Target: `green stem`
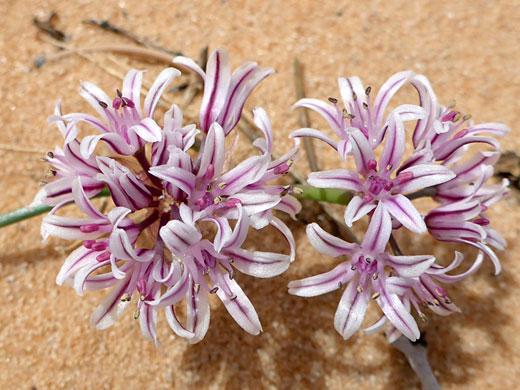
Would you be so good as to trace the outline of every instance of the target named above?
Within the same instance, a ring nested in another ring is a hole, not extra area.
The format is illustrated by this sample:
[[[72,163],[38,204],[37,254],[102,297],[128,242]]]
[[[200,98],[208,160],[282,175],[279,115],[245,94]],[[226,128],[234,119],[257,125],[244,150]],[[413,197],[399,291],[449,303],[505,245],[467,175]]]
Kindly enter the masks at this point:
[[[6,213],[0,215],[0,228],[16,223],[29,218],[43,214],[50,211],[52,207],[45,205],[40,205],[35,207],[22,207]],[[110,196],[110,191],[106,188],[105,188],[98,194],[93,198],[105,197]]]
[[[340,189],[326,189],[318,188],[306,185],[299,185],[295,187],[298,188],[303,192],[301,194],[295,193],[294,194],[297,198],[347,205],[352,198],[352,193],[348,191]],[[0,228],[49,212],[52,208],[52,207],[44,205],[33,207],[23,207],[0,215]],[[111,196],[108,188],[104,188],[101,192],[94,197],[95,198]]]
[[[294,195],[298,198],[302,199],[306,199],[331,203],[346,205],[349,203],[353,196],[351,192],[346,190],[329,188],[326,189],[313,187],[308,185],[298,185],[294,187],[301,189],[302,193],[301,194],[295,193]]]

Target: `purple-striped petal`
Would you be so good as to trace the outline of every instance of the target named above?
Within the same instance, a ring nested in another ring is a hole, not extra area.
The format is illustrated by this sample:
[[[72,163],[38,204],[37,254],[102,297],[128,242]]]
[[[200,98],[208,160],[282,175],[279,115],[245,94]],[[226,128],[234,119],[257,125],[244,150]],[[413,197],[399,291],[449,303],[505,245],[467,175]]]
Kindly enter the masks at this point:
[[[202,79],[205,83],[206,76],[205,72],[202,69],[194,60],[183,56],[178,56],[173,59],[173,63],[182,67],[184,67],[198,74]]]
[[[172,330],[180,337],[190,339],[194,338],[195,334],[189,331],[181,324],[176,315],[175,311],[174,306],[169,306],[165,308],[165,315],[168,323]]]
[[[347,206],[344,215],[345,221],[348,227],[352,227],[353,222],[357,221],[366,215],[376,207],[374,203],[367,202],[360,197],[356,195],[351,200]]]
[[[197,229],[182,222],[177,220],[173,220],[160,229],[160,236],[170,251],[177,256],[181,258],[187,253],[190,246],[200,242],[202,236]]]
[[[343,262],[330,271],[322,274],[321,274],[295,281],[291,281],[288,285],[289,291],[288,289],[289,294],[305,297],[309,297],[321,295],[343,287],[346,283],[350,281],[355,274],[355,271],[351,271],[350,262]]]
[[[187,297],[187,314],[186,327],[187,331],[195,335],[188,340],[192,344],[200,342],[204,337],[208,330],[210,319],[210,310],[208,300],[208,294],[205,290],[201,290],[199,286],[194,283],[190,275],[190,282]]]
[[[187,194],[191,195],[194,190],[196,177],[193,173],[185,169],[166,165],[159,166],[150,168],[149,172],[153,175],[179,188]]]
[[[394,113],[390,115],[386,132],[386,139],[382,155],[379,161],[379,166],[380,170],[384,170],[392,173],[399,165],[402,159],[405,147],[405,135],[403,121]]]
[[[123,97],[128,99],[132,101],[135,105],[134,109],[135,109],[137,113],[139,118],[143,118],[142,117],[140,98],[141,87],[142,83],[143,71],[138,71],[132,68],[126,75],[123,81],[122,93]]]
[[[271,154],[272,150],[273,141],[272,130],[272,126],[269,118],[265,110],[260,107],[258,107],[253,110],[254,122],[257,127],[261,130],[264,135],[265,140],[261,143],[262,139],[258,139],[254,141],[255,146],[259,147],[262,153],[267,153]],[[257,146],[261,144],[261,147]]]
[[[161,307],[174,305],[179,302],[186,297],[188,291],[189,285],[189,274],[185,267],[179,280],[172,286],[168,287],[165,293],[158,299],[150,304],[155,305]]]
[[[399,298],[396,294],[391,294],[383,289],[380,291],[381,295],[376,299],[383,312],[391,323],[404,335],[412,341],[416,340],[420,337],[420,333],[417,324],[411,314],[407,310]]]
[[[382,201],[386,208],[394,218],[398,220],[401,224],[410,230],[417,233],[422,233],[427,230],[423,219],[410,200],[401,194],[397,194],[383,200]]]
[[[93,313],[90,319],[90,324],[100,331],[113,325],[118,318],[122,315],[124,311],[129,305],[131,301],[122,301],[121,299],[122,295],[126,292],[133,274],[129,272],[124,279],[122,279],[118,285],[111,289],[109,293]]]
[[[374,253],[382,253],[384,252],[391,234],[392,228],[391,218],[385,206],[380,201],[372,217],[369,226],[367,230],[362,244],[362,248]]]
[[[335,328],[338,332],[345,340],[351,337],[359,328],[365,316],[371,292],[370,286],[368,280],[360,281],[359,275],[356,275],[349,283],[343,294],[335,314],[334,322]]]
[[[415,75],[412,71],[402,71],[391,76],[381,87],[375,99],[373,107],[373,115],[377,127],[381,127],[383,121],[383,117],[388,104],[391,99],[395,94],[409,79]]]
[[[225,136],[222,127],[217,123],[212,123],[206,136],[200,153],[201,159],[200,167],[197,176],[200,177],[206,177],[208,181],[209,181],[221,174],[225,160]],[[212,166],[213,173],[208,177],[208,167]]]
[[[144,104],[144,110],[147,117],[153,118],[153,114],[157,104],[160,98],[164,91],[175,77],[181,76],[181,72],[179,70],[172,68],[168,68],[163,70],[155,80],[148,93],[145,99]]]
[[[268,167],[270,156],[266,154],[266,155],[250,157],[231,170],[222,175],[218,184],[225,187],[221,192],[221,195],[232,195],[246,186],[258,181],[265,173]]]
[[[229,313],[237,323],[240,326],[247,332],[254,335],[258,335],[262,331],[262,327],[255,309],[250,301],[235,280],[229,278],[228,273],[217,267],[211,273],[215,283],[219,287],[217,294],[225,306]]]
[[[328,256],[335,257],[346,254],[351,254],[357,246],[357,245],[349,243],[325,231],[316,223],[312,223],[306,226],[307,237],[312,246],[319,252]]]
[[[233,266],[242,273],[252,276],[262,278],[268,278],[277,276],[286,271],[290,264],[290,256],[282,254],[270,252],[264,252],[256,251],[252,252],[239,248],[230,248],[222,252],[233,260]]]
[[[199,121],[200,128],[207,133],[211,124],[216,121],[226,102],[226,97],[231,79],[231,75],[229,55],[226,50],[221,48],[211,54],[207,64],[205,85],[203,99],[201,105]]]
[[[400,185],[400,192],[405,193],[416,191],[425,188],[434,186],[448,181],[456,177],[452,170],[442,165],[428,164],[421,164],[419,165],[412,166],[402,171],[400,174],[405,173],[412,173],[413,177],[412,179]]]
[[[152,118],[145,118],[139,123],[129,128],[127,132],[134,132],[142,139],[147,142],[157,142],[161,141],[163,134],[162,130]]]
[[[354,157],[358,170],[362,175],[366,175],[370,170],[368,166],[368,162],[375,159],[374,151],[373,150],[364,134],[360,130],[355,130],[350,134],[350,138],[352,147],[352,153]],[[387,167],[381,167],[381,169],[385,169]]]
[[[341,138],[343,134],[343,117],[341,113],[333,106],[323,101],[316,99],[305,98],[300,100],[290,108],[294,109],[298,107],[303,107],[311,109],[315,111],[323,117],[329,124],[336,134]]]
[[[435,257],[427,255],[409,256],[396,256],[388,255],[389,263],[398,273],[401,276],[407,278],[413,278],[418,277],[428,270],[435,261]]]
[[[308,179],[308,183],[314,187],[323,188],[339,188],[357,192],[362,190],[362,182],[357,172],[343,169],[336,169],[327,171],[315,172],[310,173]]]
[[[336,142],[322,132],[318,130],[311,128],[301,128],[297,130],[292,132],[289,137],[291,138],[304,137],[309,137],[316,138],[328,144],[332,147],[337,150],[338,146]]]

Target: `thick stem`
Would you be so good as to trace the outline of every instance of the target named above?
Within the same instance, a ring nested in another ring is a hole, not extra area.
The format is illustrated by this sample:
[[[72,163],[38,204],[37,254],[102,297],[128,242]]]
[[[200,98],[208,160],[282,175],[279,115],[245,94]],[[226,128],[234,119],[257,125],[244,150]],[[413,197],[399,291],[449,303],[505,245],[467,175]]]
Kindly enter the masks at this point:
[[[134,156],[140,164],[148,178],[150,179],[153,184],[160,188],[162,188],[161,180],[157,177],[152,175],[149,171],[150,167],[150,164],[147,157],[146,158],[146,153],[144,147],[143,147],[137,151],[134,155]]]
[[[353,196],[351,192],[345,190],[328,188],[326,189],[313,187],[308,185],[296,185],[295,188],[301,189],[302,193],[294,193],[295,196],[302,199],[306,199],[330,203],[334,203],[343,205],[347,205],[349,203]]]
[[[393,346],[404,354],[412,368],[421,382],[422,390],[439,390],[441,389],[430,366],[428,361],[426,347],[418,343],[412,343],[409,339],[404,336],[402,336],[392,343]]]
[[[40,215],[48,212],[53,209],[51,206],[43,205],[32,207],[22,207],[0,215],[0,228]],[[105,187],[101,192],[93,198],[105,197],[110,196],[110,191]]]

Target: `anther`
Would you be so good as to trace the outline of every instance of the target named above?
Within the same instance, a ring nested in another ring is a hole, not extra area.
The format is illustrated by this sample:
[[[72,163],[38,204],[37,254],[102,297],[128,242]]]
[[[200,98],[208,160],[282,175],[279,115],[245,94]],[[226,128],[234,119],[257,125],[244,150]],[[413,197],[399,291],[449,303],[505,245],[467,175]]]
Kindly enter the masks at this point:
[[[365,93],[367,96],[371,93],[372,88],[370,86],[366,88]]]
[[[435,306],[440,306],[440,302],[436,299],[433,299],[433,302]]]
[[[379,298],[380,294],[381,293],[377,292],[373,294],[371,298],[373,300],[377,300],[375,299]]]
[[[110,252],[106,251],[96,256],[96,260],[101,263],[102,262],[109,260],[111,255]]]
[[[134,319],[138,320],[136,319],[138,319],[140,315],[140,311],[137,309],[136,311],[135,309],[134,315]]]
[[[375,272],[372,276],[373,281],[374,280],[377,280],[378,278],[378,274],[376,273]]]
[[[456,106],[456,102],[457,101],[453,100],[452,101],[448,107],[446,108],[450,109],[454,108]]]
[[[237,296],[236,294],[233,294],[229,299],[233,301],[234,300],[238,297]]]
[[[216,198],[215,196],[214,203],[217,204],[218,204],[222,202],[223,200],[221,196],[217,196]]]
[[[347,119],[349,114],[348,113],[346,109],[347,108],[343,108],[342,113],[344,117],[345,118]]]
[[[105,242],[95,242],[91,244],[90,247],[92,249],[95,251],[102,251],[106,250],[107,246],[107,243]]]
[[[39,184],[39,186],[43,186],[42,187],[46,185],[47,184],[49,183],[45,181],[40,181]]]
[[[342,289],[343,285],[343,284],[340,280],[338,283],[338,288],[341,289]]]
[[[330,97],[328,99],[329,103],[330,101],[333,105],[334,104],[338,103],[338,100],[336,98]]]
[[[393,165],[392,164],[388,164],[386,167],[386,168],[387,171],[391,171],[393,167]]]
[[[222,182],[218,184],[218,187],[222,190],[224,190],[226,188],[227,184],[228,183]]]
[[[363,109],[368,110],[368,104],[365,102],[363,102],[362,107],[363,105]]]
[[[107,108],[108,106],[108,104],[106,102],[100,101],[98,102],[101,107],[103,108]]]
[[[50,161],[46,158],[43,157],[39,159],[39,160],[43,162],[47,162]]]
[[[231,270],[230,272],[229,270],[229,279],[233,280],[235,276],[234,271],[235,270]]]
[[[356,101],[357,100],[357,96],[356,93],[353,93],[352,96],[353,101]]]
[[[228,262],[232,264],[233,262],[234,264],[234,259],[230,258],[229,257]]]
[[[200,289],[200,284],[196,283],[194,286],[194,289],[195,293],[198,293]]]
[[[372,159],[367,162],[367,166],[369,170],[374,170],[374,172],[377,168],[377,161],[373,159]]]
[[[94,240],[84,240],[86,241],[82,241],[84,242],[82,243],[84,247],[88,249],[92,248],[92,244],[93,245],[97,242]]]
[[[355,271],[357,269],[356,265],[352,265],[351,268],[351,270]]]
[[[425,315],[422,313],[419,314],[419,315],[421,319],[423,322],[427,322],[427,318],[426,315]]]
[[[95,224],[88,224],[80,226],[80,231],[83,233],[90,233],[95,232],[99,230],[99,225]]]
[[[451,121],[456,122],[463,116],[459,113],[457,113],[453,118],[454,119]]]
[[[372,259],[367,257],[366,259],[365,257],[365,260],[369,265],[372,261]]]
[[[447,296],[444,300],[445,303],[447,304],[451,304],[452,302]]]
[[[47,154],[47,156],[51,159],[53,159],[55,156],[53,152],[51,151],[50,150]]]
[[[355,118],[355,115],[351,114],[348,114],[347,117],[347,119],[351,120]]]
[[[209,267],[207,268],[203,271],[203,275],[208,275],[210,272],[210,268]]]
[[[466,121],[472,118],[472,115],[470,114],[466,114],[468,115],[464,115],[462,119],[464,120],[462,121]]]
[[[220,287],[216,286],[214,288],[210,290],[210,294],[214,294],[217,293],[217,292],[219,288]]]
[[[116,89],[117,96],[120,98],[121,98],[123,97],[122,92],[118,89]]]
[[[120,299],[123,302],[127,302],[131,301],[131,295],[127,293],[126,293],[122,295]]]
[[[357,288],[357,292],[360,293],[364,292],[363,291],[363,290],[362,286],[358,286]]]

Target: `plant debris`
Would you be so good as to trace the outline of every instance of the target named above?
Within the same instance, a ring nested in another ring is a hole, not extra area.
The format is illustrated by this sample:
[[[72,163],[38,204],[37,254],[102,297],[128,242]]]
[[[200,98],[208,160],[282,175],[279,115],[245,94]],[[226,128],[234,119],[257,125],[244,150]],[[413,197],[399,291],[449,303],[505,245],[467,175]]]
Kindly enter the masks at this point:
[[[57,21],[58,17],[57,13],[53,11],[47,20],[41,20],[36,17],[33,18],[33,22],[38,29],[55,39],[62,42],[66,40],[67,38],[66,34],[55,27],[54,24]]]

